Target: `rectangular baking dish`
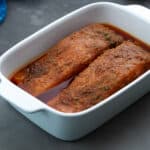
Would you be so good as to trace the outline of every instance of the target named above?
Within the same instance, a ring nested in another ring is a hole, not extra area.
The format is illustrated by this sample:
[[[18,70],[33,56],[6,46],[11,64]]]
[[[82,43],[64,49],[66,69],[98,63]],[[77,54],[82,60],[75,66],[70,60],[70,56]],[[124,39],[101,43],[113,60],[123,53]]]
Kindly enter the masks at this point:
[[[25,116],[41,128],[57,138],[69,141],[78,139],[84,136],[98,127],[118,113],[134,102],[139,98],[145,94],[150,91],[150,69],[142,75],[131,83],[114,94],[103,101],[92,107],[88,109],[81,112],[75,113],[66,113],[60,112],[54,109],[49,107],[45,104],[36,98],[32,96],[15,85],[9,81],[8,77],[15,71],[22,66],[45,51],[55,43],[61,39],[68,34],[90,23],[97,22],[103,22],[112,24],[130,33],[134,36],[140,39],[146,43],[150,45],[150,35],[148,31],[150,31],[150,13],[149,9],[139,5],[131,5],[125,6],[113,3],[105,2],[100,2],[87,5],[65,16],[50,24],[34,34],[19,43],[10,49],[0,57],[0,95],[14,107]]]

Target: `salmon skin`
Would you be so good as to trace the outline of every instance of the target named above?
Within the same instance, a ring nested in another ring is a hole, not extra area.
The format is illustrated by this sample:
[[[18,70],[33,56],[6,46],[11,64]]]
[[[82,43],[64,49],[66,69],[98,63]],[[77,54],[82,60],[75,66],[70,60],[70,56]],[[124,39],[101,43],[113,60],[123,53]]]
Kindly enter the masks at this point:
[[[66,80],[72,76],[78,73],[82,70],[90,63],[99,55],[103,53],[104,51],[105,50],[111,47],[114,47],[119,44],[123,41],[123,37],[114,31],[113,31],[107,27],[99,23],[94,23],[82,28],[82,29],[73,33],[62,40],[55,45],[51,48],[50,48],[48,52],[37,60],[28,65],[19,71],[15,74],[14,75],[11,80],[13,82],[20,87],[34,96],[37,96],[41,94],[51,88],[52,88],[57,85]]]
[[[122,43],[122,44],[115,48],[107,51],[96,59],[84,70],[77,76],[75,78],[69,86],[61,92],[54,98],[51,100],[49,100],[47,104],[52,107],[60,111],[69,113],[72,112],[78,112],[86,109],[98,103],[111,95],[135,79],[140,75],[146,71],[148,69],[150,69],[150,54],[149,52],[144,50],[140,47],[131,42],[127,41],[126,41]]]

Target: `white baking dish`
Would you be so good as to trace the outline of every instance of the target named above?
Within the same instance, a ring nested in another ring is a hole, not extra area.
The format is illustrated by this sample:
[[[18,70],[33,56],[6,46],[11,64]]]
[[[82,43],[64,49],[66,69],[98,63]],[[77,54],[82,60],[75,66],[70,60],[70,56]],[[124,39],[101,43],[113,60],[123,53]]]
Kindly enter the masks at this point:
[[[136,37],[144,41],[148,44],[150,44],[150,12],[147,8],[137,5],[124,6],[117,4],[111,3],[101,2],[88,5],[77,10],[61,18],[47,26],[42,29],[16,45],[10,49],[4,54],[0,57],[0,94],[12,105],[19,111],[33,122],[46,131],[56,137],[65,140],[75,140],[87,134],[95,129],[134,102],[139,98],[146,93],[150,91],[150,71],[148,71],[131,83],[111,96],[105,100],[94,106],[88,109],[81,112],[75,113],[66,113],[60,112],[49,107],[34,97],[24,91],[9,81],[8,78],[17,68],[19,68],[35,57],[41,54],[55,43],[66,35],[83,26],[93,22],[104,22],[112,24],[121,28],[130,33]]]

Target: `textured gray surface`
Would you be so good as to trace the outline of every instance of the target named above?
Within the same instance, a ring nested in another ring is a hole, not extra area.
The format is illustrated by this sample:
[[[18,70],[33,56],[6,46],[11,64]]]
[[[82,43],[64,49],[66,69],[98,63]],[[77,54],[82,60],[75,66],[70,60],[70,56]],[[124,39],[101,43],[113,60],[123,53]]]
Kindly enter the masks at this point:
[[[114,118],[92,133],[80,140],[73,142],[65,142],[57,139],[46,133],[34,125],[29,121],[17,112],[8,104],[0,97],[0,150],[47,150],[52,149],[57,150],[61,149],[70,150],[70,149],[75,150],[75,149],[82,150],[84,149],[89,150],[94,150],[98,149],[107,150],[113,149],[114,150],[148,150],[150,146],[150,108],[150,93],[142,98],[136,103]],[[73,10],[74,10],[84,5],[92,2],[96,2],[96,0],[33,0],[8,0],[8,14],[7,18],[4,23],[0,25],[0,54],[1,54],[16,43],[28,36],[49,23]],[[113,0],[113,2],[117,2],[123,4],[130,4],[135,3],[142,4],[150,8],[150,0]]]

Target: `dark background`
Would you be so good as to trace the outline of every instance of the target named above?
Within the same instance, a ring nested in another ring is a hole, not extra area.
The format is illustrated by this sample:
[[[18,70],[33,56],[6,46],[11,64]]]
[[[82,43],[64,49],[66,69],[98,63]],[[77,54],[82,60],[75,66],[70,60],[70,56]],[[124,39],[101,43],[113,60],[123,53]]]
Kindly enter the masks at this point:
[[[150,148],[150,93],[143,97],[135,104],[131,106],[123,112],[87,136],[77,141],[73,142],[65,142],[57,139],[48,134],[37,127],[16,111],[8,104],[0,97],[0,150],[56,150],[64,150],[74,150],[76,149],[81,150],[85,149],[86,150],[111,150],[149,150]],[[8,0],[8,12],[7,17],[4,23],[0,25],[0,55],[12,46],[18,42],[36,31],[42,27],[46,25],[60,17],[80,7],[89,3],[96,2],[96,0],[31,0]],[[111,2],[116,2],[122,4],[141,4],[149,8],[150,8],[150,0],[114,0]]]

